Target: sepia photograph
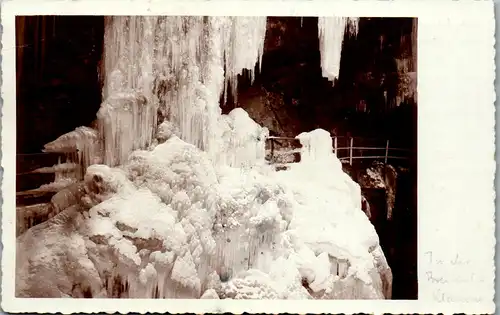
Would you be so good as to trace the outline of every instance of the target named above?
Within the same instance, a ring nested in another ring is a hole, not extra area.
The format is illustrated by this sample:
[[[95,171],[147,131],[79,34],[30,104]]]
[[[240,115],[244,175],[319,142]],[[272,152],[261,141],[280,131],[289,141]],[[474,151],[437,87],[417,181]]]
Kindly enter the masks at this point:
[[[417,299],[417,18],[388,17],[208,16],[84,16],[38,15],[15,17],[16,64],[16,198],[15,296],[21,298],[271,299],[334,299],[338,300],[379,299]]]

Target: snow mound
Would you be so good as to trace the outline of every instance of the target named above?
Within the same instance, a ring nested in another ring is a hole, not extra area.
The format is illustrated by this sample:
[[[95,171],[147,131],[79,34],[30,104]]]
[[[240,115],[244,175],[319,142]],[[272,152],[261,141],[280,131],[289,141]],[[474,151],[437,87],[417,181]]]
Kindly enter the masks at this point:
[[[85,176],[84,193],[76,206],[70,206],[48,221],[29,230],[18,238],[20,258],[16,284],[18,296],[90,296],[156,298],[300,299],[305,298],[384,298],[390,291],[388,269],[374,229],[360,208],[360,188],[342,171],[340,163],[330,150],[316,148],[327,144],[329,133],[320,130],[300,135],[305,159],[285,171],[277,172],[263,163],[238,168],[225,165],[214,165],[208,154],[172,135],[167,140],[148,151],[140,150],[132,153],[125,164],[116,169],[103,165],[90,165]],[[233,136],[238,139],[249,139],[240,143],[250,146],[252,140],[254,149],[258,140],[252,138],[259,129],[249,123],[246,131]],[[59,273],[71,265],[80,272]],[[237,112],[229,116],[236,120],[246,116]],[[42,291],[39,285],[41,281],[49,289]],[[69,199],[60,197],[67,206]]]
[[[66,188],[52,200],[55,216],[18,237],[16,287],[16,295],[22,297],[221,298],[248,299],[347,298],[390,298],[390,271],[380,248],[375,230],[362,211],[360,188],[342,170],[341,163],[332,152],[329,132],[318,130],[300,135],[302,161],[279,173],[265,163],[265,142],[269,131],[253,121],[243,109],[236,109],[227,115],[221,115],[220,99],[231,88],[236,104],[237,77],[249,73],[252,80],[255,66],[261,64],[267,17],[106,17],[104,101],[98,113],[98,130],[82,127],[46,145],[48,151],[78,150],[78,164],[82,165],[83,182]],[[321,62],[324,75],[333,81],[339,74],[340,52],[346,25],[356,29],[357,18],[319,18]]]
[[[259,125],[251,119],[246,111],[240,108],[235,108],[227,115],[222,115],[219,119],[219,126],[220,138],[218,142],[218,154],[216,158],[216,163],[236,167],[249,167],[264,161],[265,155],[265,143],[269,133],[268,129]]]

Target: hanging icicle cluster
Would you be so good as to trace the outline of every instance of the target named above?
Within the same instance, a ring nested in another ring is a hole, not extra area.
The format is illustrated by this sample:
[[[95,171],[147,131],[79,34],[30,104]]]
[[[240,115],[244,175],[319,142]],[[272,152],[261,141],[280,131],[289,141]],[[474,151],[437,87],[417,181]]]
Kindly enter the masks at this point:
[[[178,126],[181,138],[205,150],[209,150],[209,141],[215,137],[211,133],[220,114],[219,98],[230,86],[232,95],[236,95],[238,75],[245,69],[249,69],[253,80],[253,68],[262,58],[266,28],[266,17],[138,17],[112,17],[107,22],[105,41],[105,85],[103,93],[104,100],[118,93],[134,91],[142,94],[146,99],[146,104],[130,109],[126,106],[109,106],[104,102],[106,115],[101,115],[101,129],[104,133],[106,162],[115,165],[122,162],[130,150],[146,147],[151,140],[156,126],[157,112]],[[129,126],[114,126],[128,120],[111,118],[116,114],[130,116]],[[127,137],[116,131],[127,129]],[[148,120],[149,124],[139,123],[138,119]],[[117,157],[113,151],[120,152]]]
[[[79,166],[77,172],[71,177],[77,180],[82,179],[86,171],[87,167],[93,164],[103,162],[100,160],[101,154],[101,143],[97,131],[88,127],[77,127],[76,129],[59,137],[55,140],[46,144],[44,147],[44,152],[60,153],[66,153],[66,162],[75,163]],[[61,165],[61,161],[59,161],[59,166],[55,165],[54,167],[64,168]]]
[[[228,82],[230,84],[232,96],[237,97],[237,76],[242,74],[243,69],[249,69],[252,83],[254,79],[254,68],[257,60],[261,67],[264,45],[264,40],[266,32],[266,17],[232,17],[232,28],[229,36],[226,36],[224,46],[226,66],[226,90]],[[227,96],[227,91],[224,92]]]
[[[128,156],[133,150],[146,148],[151,142],[156,125],[156,109],[153,103],[148,101],[143,94],[135,92],[125,93],[121,92],[110,95],[103,103],[97,115],[98,119],[98,125],[100,134],[104,136],[103,142],[104,156],[104,163],[108,165],[117,165],[127,160]]]
[[[151,141],[156,128],[157,118],[157,99],[153,93],[154,79],[153,67],[155,38],[153,32],[158,17],[110,17],[106,21],[104,61],[105,83],[103,89],[103,102],[97,116],[99,130],[103,138],[104,152],[104,163],[115,166],[125,161],[132,150],[137,149],[144,149]]]
[[[247,68],[253,81],[256,62],[261,64],[266,30],[266,17],[113,17],[108,19],[105,37],[105,83],[103,94],[105,101],[98,116],[105,147],[105,162],[110,165],[121,164],[132,150],[144,148],[150,144],[156,129],[158,113],[178,126],[181,138],[209,152],[214,146],[209,142],[216,142],[215,126],[220,115],[219,98],[223,94],[226,98],[229,92],[236,100],[238,77]],[[318,22],[323,75],[333,82],[339,75],[341,52],[344,33],[357,34],[358,18],[321,17]],[[145,101],[129,99],[132,92],[139,98],[143,96]]]
[[[149,17],[145,16],[123,17],[117,16],[106,19],[103,71],[104,75],[103,102],[97,116],[104,163],[111,166],[122,164],[133,150],[148,148],[153,141],[158,123],[166,119],[175,125],[182,139],[210,153],[216,154],[223,146],[220,142],[222,135],[219,124],[221,113],[219,103],[221,95],[226,99],[229,92],[237,104],[238,77],[245,72],[253,82],[256,64],[262,65],[262,60],[267,21],[266,17]],[[342,44],[345,34],[357,34],[358,18],[323,17],[318,19],[322,71],[324,76],[333,82],[339,74]]]
[[[319,39],[321,58],[322,76],[333,82],[338,78],[340,71],[341,52],[345,34],[346,32],[352,35],[356,35],[358,31],[359,18],[331,17],[318,17],[318,23]]]

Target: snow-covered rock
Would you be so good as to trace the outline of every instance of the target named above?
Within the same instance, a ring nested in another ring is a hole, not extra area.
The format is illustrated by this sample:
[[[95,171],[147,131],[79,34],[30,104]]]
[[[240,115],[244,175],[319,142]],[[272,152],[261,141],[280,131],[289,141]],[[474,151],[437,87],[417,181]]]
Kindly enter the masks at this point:
[[[385,298],[390,294],[390,271],[380,248],[375,230],[360,208],[360,189],[342,170],[339,162],[330,150],[319,150],[313,146],[324,145],[328,132],[317,131],[300,137],[310,157],[279,173],[263,163],[251,167],[237,168],[213,164],[208,154],[174,136],[149,151],[134,151],[123,166],[114,169],[104,165],[93,165],[87,169],[83,188],[76,186],[53,200],[61,208],[55,217],[29,230],[18,238],[17,292],[19,296],[84,296],[186,298],[215,297],[213,290],[220,298]],[[40,283],[50,289],[41,290]]]

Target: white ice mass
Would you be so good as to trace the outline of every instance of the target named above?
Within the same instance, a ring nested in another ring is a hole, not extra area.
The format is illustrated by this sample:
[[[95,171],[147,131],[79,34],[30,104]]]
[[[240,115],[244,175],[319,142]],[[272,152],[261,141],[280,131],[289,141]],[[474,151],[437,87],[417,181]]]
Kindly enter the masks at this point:
[[[324,77],[333,82],[338,79],[340,71],[341,53],[346,31],[350,34],[356,35],[358,31],[359,18],[333,17],[318,17],[318,25],[320,48],[322,73]]]
[[[266,17],[113,17],[108,20],[105,41],[106,82],[102,107],[98,114],[98,131],[77,130],[74,137],[62,137],[47,146],[47,150],[74,146],[81,148],[86,172],[83,181],[59,192],[52,200],[53,218],[28,230],[17,239],[17,258],[16,291],[18,297],[127,297],[134,298],[335,299],[374,299],[391,298],[392,277],[373,226],[361,209],[360,187],[342,169],[342,165],[333,153],[330,133],[320,129],[297,136],[302,145],[301,162],[290,164],[287,170],[277,171],[265,161],[265,140],[269,132],[253,121],[244,110],[237,108],[227,115],[221,115],[219,100],[229,84],[234,94],[238,75],[244,69],[252,70],[261,57],[266,26]],[[86,165],[101,158],[104,164]],[[83,145],[90,134],[92,145]]]

